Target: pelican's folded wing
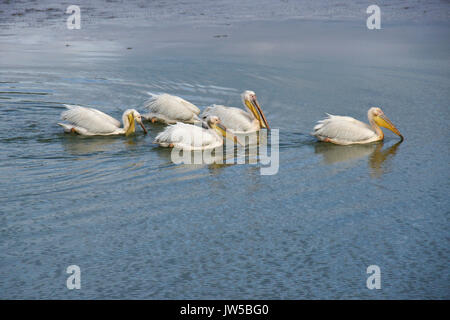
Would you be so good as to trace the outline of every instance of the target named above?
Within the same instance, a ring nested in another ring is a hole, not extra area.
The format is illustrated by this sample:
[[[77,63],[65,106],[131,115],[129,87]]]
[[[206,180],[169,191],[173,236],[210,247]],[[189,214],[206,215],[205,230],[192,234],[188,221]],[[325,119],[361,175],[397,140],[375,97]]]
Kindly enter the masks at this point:
[[[149,114],[144,116],[148,118],[154,115],[155,116],[170,120],[189,121],[195,120],[198,118],[196,116],[200,113],[200,109],[191,103],[179,97],[167,94],[162,94],[158,95],[154,95],[145,103],[144,107],[148,110]]]
[[[85,129],[89,132],[98,134],[114,132],[120,126],[120,122],[108,115],[102,112],[95,109],[76,106],[66,105],[67,110],[61,113],[61,119],[66,121],[76,126],[81,127]]]
[[[120,121],[112,117],[107,114],[100,111],[96,109],[91,108],[87,108],[90,110],[94,112],[100,117],[106,121],[108,121],[115,125],[116,127],[120,127],[121,125]]]
[[[314,128],[314,132],[312,134],[322,140],[327,138],[333,140],[345,143],[351,143],[368,140],[375,137],[376,135],[375,131],[371,129],[368,125],[351,117],[328,115],[327,119],[320,120]]]
[[[250,114],[239,108],[232,107],[228,107],[221,105],[215,105],[215,104],[206,108],[201,115],[201,119],[205,119],[209,116],[217,116],[220,120],[223,125],[229,129],[234,131],[245,132],[252,128],[252,123],[254,119],[250,115]]]
[[[154,142],[166,146],[172,144],[179,147],[186,148],[193,148],[211,144],[215,141],[215,138],[209,131],[197,126],[179,122],[174,125],[170,125],[162,132],[157,135]]]

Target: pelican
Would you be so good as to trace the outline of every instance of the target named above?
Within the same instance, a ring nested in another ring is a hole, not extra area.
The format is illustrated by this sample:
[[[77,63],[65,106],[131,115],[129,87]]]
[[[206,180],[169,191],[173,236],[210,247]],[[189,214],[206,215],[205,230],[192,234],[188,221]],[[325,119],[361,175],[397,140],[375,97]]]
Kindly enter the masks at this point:
[[[199,150],[213,149],[223,145],[223,136],[237,142],[238,142],[236,137],[228,132],[226,127],[222,125],[218,117],[214,116],[209,116],[204,123],[202,121],[202,126],[198,126],[179,122],[174,125],[170,125],[162,132],[156,136],[154,143],[158,144],[163,147],[173,147],[181,149],[194,151]]]
[[[257,100],[256,95],[253,91],[246,90],[241,95],[243,104],[251,111],[247,112],[241,109],[233,107],[228,107],[221,105],[212,105],[204,110],[201,116],[204,119],[209,116],[218,116],[223,124],[232,132],[236,134],[248,133],[257,131],[261,128],[265,128],[270,129],[264,114]]]
[[[143,124],[141,116],[135,109],[129,109],[124,112],[122,117],[123,127],[120,127],[121,123],[114,118],[96,109],[78,106],[66,105],[67,110],[61,113],[61,119],[70,123],[58,123],[58,125],[63,126],[65,133],[76,133],[87,136],[100,135],[104,136],[109,135],[128,135],[135,132],[135,121],[139,123],[144,131],[147,135],[147,130]]]
[[[177,122],[194,123],[201,120],[197,117],[201,110],[193,104],[177,96],[166,94],[157,95],[149,93],[152,97],[145,104],[144,108],[146,108],[149,112],[143,115],[144,118],[152,122],[160,122],[168,124],[173,124]]]
[[[312,134],[322,141],[341,145],[358,144],[364,144],[383,140],[384,136],[383,132],[380,127],[384,127],[390,130],[399,136],[403,141],[403,137],[399,131],[385,115],[380,108],[373,107],[368,110],[368,117],[370,125],[357,120],[351,117],[341,116],[336,116],[328,114],[328,118],[322,120],[317,123]]]

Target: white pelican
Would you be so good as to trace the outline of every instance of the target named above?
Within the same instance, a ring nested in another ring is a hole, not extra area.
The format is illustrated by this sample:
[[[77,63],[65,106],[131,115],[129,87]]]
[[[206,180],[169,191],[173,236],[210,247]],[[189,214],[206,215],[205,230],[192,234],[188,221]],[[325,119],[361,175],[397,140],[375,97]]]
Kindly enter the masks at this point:
[[[201,116],[204,119],[209,116],[218,116],[223,124],[232,132],[236,134],[248,133],[257,131],[261,128],[265,128],[270,129],[264,114],[257,100],[256,95],[253,91],[246,90],[241,95],[243,104],[251,111],[247,112],[241,109],[233,107],[228,107],[221,105],[212,105],[204,110]]]
[[[322,141],[341,145],[358,144],[363,144],[383,140],[384,134],[379,126],[387,128],[399,136],[400,136],[403,141],[403,137],[399,131],[385,115],[380,108],[373,107],[368,110],[368,117],[370,125],[357,120],[351,117],[341,116],[336,116],[328,114],[328,118],[318,121],[318,124],[314,127],[314,131],[312,134]]]
[[[70,123],[58,123],[58,125],[62,126],[67,133],[77,133],[81,135],[93,136],[94,135],[119,135],[123,134],[128,135],[135,132],[135,121],[139,122],[146,135],[147,131],[142,122],[141,114],[133,109],[129,109],[124,112],[122,118],[123,124],[123,128],[120,127],[121,123],[114,118],[96,109],[77,106],[65,105],[67,109],[61,115],[61,119]]]
[[[202,126],[198,126],[179,122],[174,125],[170,125],[162,132],[156,136],[154,143],[158,144],[163,147],[173,147],[181,149],[194,151],[197,150],[213,149],[223,145],[223,140],[222,136],[231,139],[237,143],[237,138],[229,132],[227,132],[227,128],[222,125],[218,117],[214,116],[210,116],[202,124]]]
[[[155,95],[151,93],[152,97],[145,104],[144,108],[145,108],[149,111],[142,116],[153,123],[156,122],[160,122],[168,124],[172,124],[178,122],[193,123],[201,120],[197,117],[201,110],[193,104],[177,96],[166,94]]]

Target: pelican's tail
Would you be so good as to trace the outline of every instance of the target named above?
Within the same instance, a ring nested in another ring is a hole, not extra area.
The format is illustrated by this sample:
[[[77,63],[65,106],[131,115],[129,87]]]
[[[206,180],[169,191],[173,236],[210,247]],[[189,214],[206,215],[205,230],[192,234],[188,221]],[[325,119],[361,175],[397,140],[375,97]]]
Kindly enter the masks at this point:
[[[69,133],[73,132],[75,129],[76,128],[72,125],[63,123],[56,123],[60,126],[63,127],[64,131],[64,132]]]
[[[152,98],[155,98],[159,96],[161,94],[158,94],[147,91],[146,93]]]
[[[195,124],[202,124],[203,122],[203,121],[198,115],[194,114],[192,118],[192,123]]]
[[[84,128],[77,126],[69,124],[61,123],[56,123],[60,126],[63,127],[65,133],[74,133],[87,136],[94,135]]]
[[[328,113],[326,113],[327,117],[318,121],[317,122],[313,129],[313,132],[309,133],[314,136],[315,136],[320,139],[322,139],[323,138],[320,133],[321,130],[327,122],[334,117],[334,116]]]

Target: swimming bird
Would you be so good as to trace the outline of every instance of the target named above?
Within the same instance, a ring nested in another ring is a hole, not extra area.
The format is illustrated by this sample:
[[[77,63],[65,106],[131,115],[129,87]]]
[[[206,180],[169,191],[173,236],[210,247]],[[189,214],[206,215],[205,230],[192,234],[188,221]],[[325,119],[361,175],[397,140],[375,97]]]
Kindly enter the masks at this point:
[[[265,128],[270,129],[268,123],[256,97],[255,91],[246,90],[241,95],[244,106],[248,108],[250,112],[242,110],[243,109],[232,107],[228,107],[221,105],[213,105],[205,109],[201,115],[203,119],[207,118],[209,116],[218,116],[223,124],[225,126],[232,132],[236,134],[247,133],[258,131],[261,128]]]
[[[151,94],[152,97],[146,102],[144,107],[149,111],[142,116],[153,123],[156,122],[160,122],[168,124],[172,124],[177,122],[194,123],[201,120],[197,117],[201,110],[193,104],[177,96],[166,94],[158,94],[160,95]]]
[[[371,107],[368,112],[369,125],[351,117],[330,115],[325,119],[318,121],[317,125],[314,127],[312,135],[316,136],[319,140],[341,145],[358,144],[363,144],[383,140],[384,136],[380,126],[390,130],[399,136],[403,141],[403,137],[399,131],[386,116],[380,108]]]
[[[209,116],[202,124],[202,126],[187,124],[179,122],[173,125],[168,126],[165,130],[156,136],[154,143],[158,144],[163,147],[173,147],[181,149],[194,151],[197,150],[213,149],[223,145],[223,136],[239,143],[236,137],[229,132],[227,132],[227,128],[221,124],[221,122],[219,118],[215,116]]]
[[[94,135],[119,135],[123,134],[128,135],[135,132],[135,121],[139,123],[144,131],[147,135],[147,130],[143,124],[141,116],[135,109],[129,109],[124,112],[122,117],[123,127],[120,127],[121,123],[114,118],[96,109],[70,105],[65,105],[67,109],[61,113],[61,119],[66,121],[69,123],[58,123],[58,125],[63,126],[65,133],[77,133],[81,135],[93,136]]]

